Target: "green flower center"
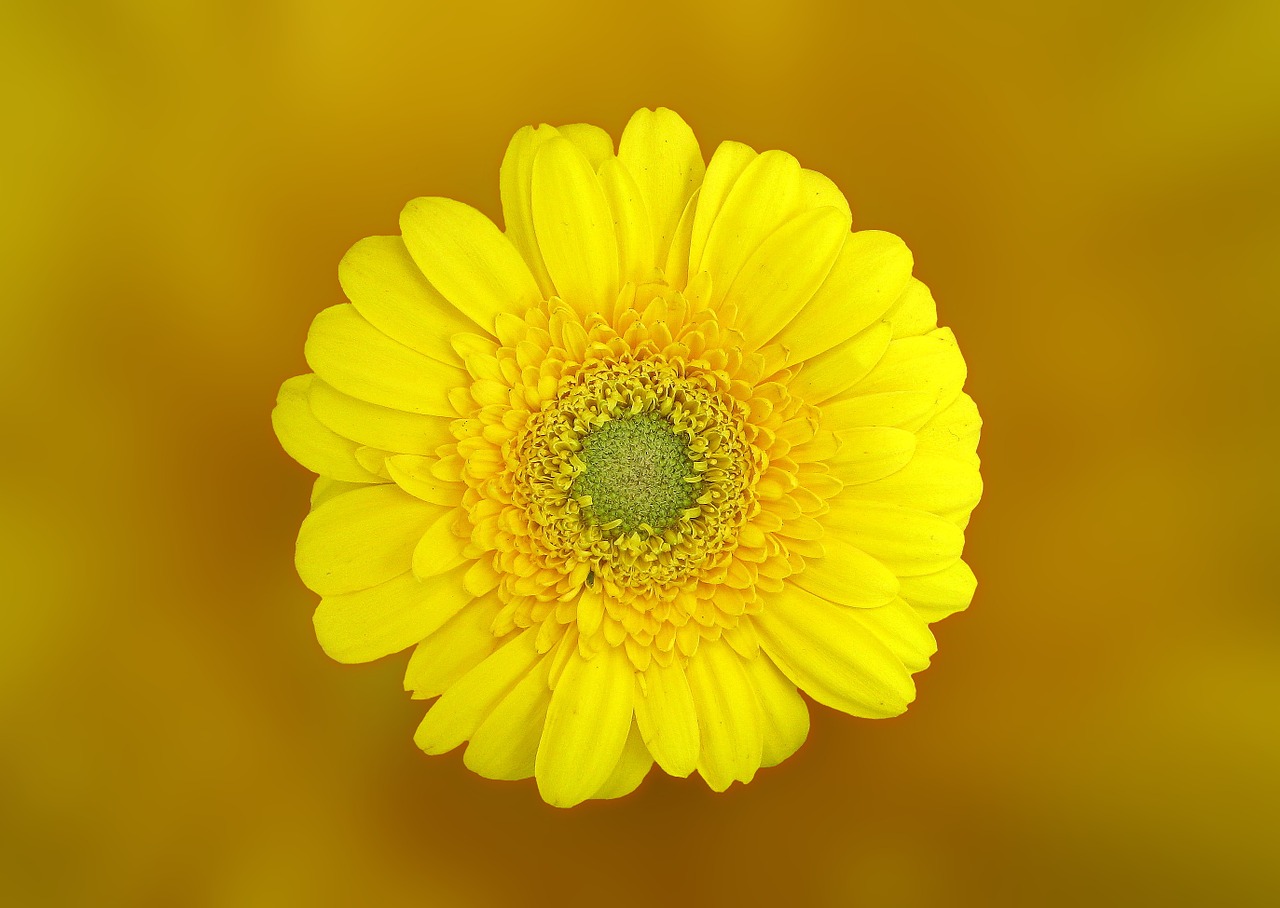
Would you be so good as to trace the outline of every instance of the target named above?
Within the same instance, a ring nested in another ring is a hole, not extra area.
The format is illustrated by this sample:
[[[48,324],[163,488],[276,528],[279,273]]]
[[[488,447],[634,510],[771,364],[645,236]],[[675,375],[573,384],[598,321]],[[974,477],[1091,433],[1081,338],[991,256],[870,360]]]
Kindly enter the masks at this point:
[[[580,457],[586,468],[572,484],[571,493],[578,500],[588,495],[591,500],[583,509],[601,529],[614,534],[629,534],[646,528],[658,534],[677,521],[685,510],[695,505],[700,485],[684,440],[673,432],[671,423],[657,414],[643,413],[610,419],[591,432],[583,439]]]

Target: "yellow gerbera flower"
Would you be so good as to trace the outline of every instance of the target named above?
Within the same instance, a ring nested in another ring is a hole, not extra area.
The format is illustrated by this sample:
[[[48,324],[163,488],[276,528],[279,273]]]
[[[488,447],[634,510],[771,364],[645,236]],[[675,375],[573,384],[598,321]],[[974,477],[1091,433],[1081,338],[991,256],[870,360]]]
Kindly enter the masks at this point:
[[[968,606],[976,581],[961,558],[964,526],[980,495],[977,409],[962,390],[966,366],[900,239],[881,231],[852,231],[849,205],[832,182],[783,153],[723,142],[706,165],[691,130],[673,111],[636,112],[618,144],[593,125],[523,128],[512,138],[500,171],[505,234],[477,210],[444,198],[414,199],[400,215],[401,235],[363,239],[341,261],[340,280],[349,301],[316,315],[305,346],[312,373],[285,381],[272,419],[284,449],[319,476],[297,541],[297,572],[322,599],[314,617],[319,642],[339,662],[364,662],[414,646],[404,685],[418,698],[436,698],[414,738],[426,753],[447,752],[466,742],[465,765],[495,780],[535,777],[543,798],[558,807],[630,793],[656,763],[673,776],[697,772],[717,792],[789,757],[807,737],[809,714],[800,694],[858,717],[888,717],[903,713],[936,646],[927,624]]]

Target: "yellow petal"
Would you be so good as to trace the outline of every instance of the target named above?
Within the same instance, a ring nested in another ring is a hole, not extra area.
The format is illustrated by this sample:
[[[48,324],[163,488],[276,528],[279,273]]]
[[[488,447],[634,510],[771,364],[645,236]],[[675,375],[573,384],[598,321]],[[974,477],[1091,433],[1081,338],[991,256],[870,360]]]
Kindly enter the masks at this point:
[[[655,110],[641,109],[634,114],[623,131],[617,157],[635,179],[650,219],[654,259],[655,264],[665,262],[679,223],[691,196],[702,183],[705,167],[697,140],[691,128],[675,113],[665,108]]]
[[[366,487],[366,483],[354,483],[329,479],[322,476],[315,480],[310,498],[310,505],[312,509],[337,496],[356,489]]]
[[[300,577],[309,588],[324,597],[370,588],[398,576],[409,569],[414,548],[425,531],[440,515],[442,509],[424,503],[390,484],[379,484],[346,493],[324,503],[311,512],[303,522],[298,535],[295,562]]]
[[[962,523],[980,499],[982,491],[982,481],[977,468],[949,457],[928,452],[918,452],[914,458],[900,470],[884,478],[845,488],[839,497],[855,500],[885,502],[930,512],[953,522]]]
[[[387,458],[385,465],[392,480],[403,490],[425,502],[450,508],[460,506],[466,486],[462,483],[445,481],[434,475],[429,468],[438,461],[432,457],[419,457],[412,455],[400,455]]]
[[[592,799],[615,799],[629,794],[637,788],[653,766],[654,760],[646,747],[636,724],[632,723],[626,743],[613,773],[601,788],[592,795]]]
[[[440,695],[464,675],[494,652],[500,643],[490,629],[503,604],[495,593],[469,602],[456,614],[418,644],[408,663],[404,681],[405,690],[413,692],[414,699],[425,699]]]
[[[800,179],[802,201],[806,209],[825,207],[834,207],[840,209],[851,221],[851,208],[846,198],[833,181],[821,173],[802,168]]]
[[[781,151],[768,151],[755,158],[743,171],[728,194],[707,238],[700,269],[710,273],[714,290],[713,301],[721,299],[737,277],[748,259],[765,240],[800,211],[799,164],[793,156]]]
[[[883,356],[891,340],[892,332],[890,324],[881,320],[836,347],[804,362],[796,376],[788,386],[789,393],[811,404],[817,405],[843,392],[863,379]]]
[[[475,324],[453,306],[429,283],[413,260],[401,236],[378,236],[360,240],[346,254],[339,264],[339,279],[346,295],[361,315],[382,332],[413,349],[443,363],[458,365],[459,361],[450,344],[450,337],[455,333],[475,331]]]
[[[915,673],[928,667],[931,657],[936,651],[936,641],[925,620],[902,599],[898,598],[882,607],[857,611],[854,617],[870,633],[895,655],[909,672]]]
[[[957,561],[949,567],[933,574],[902,578],[900,595],[926,621],[933,623],[968,607],[976,590],[977,581],[972,571],[964,561]]]
[[[476,597],[482,597],[499,587],[501,576],[493,565],[491,553],[487,553],[469,566],[463,577],[463,584],[467,591]]]
[[[555,687],[536,760],[535,772],[540,793],[546,802],[556,807],[570,807],[590,797],[602,788],[612,775],[619,761],[632,723],[634,672],[623,648],[609,646],[587,661],[577,648],[570,654]]]
[[[853,232],[845,242],[826,280],[807,305],[779,334],[775,340],[788,349],[790,362],[806,360],[842,343],[878,321],[903,291],[910,277],[913,260],[910,252],[900,238],[888,233],[868,230]]]
[[[498,313],[511,313],[522,316],[527,309],[541,300],[542,296],[526,264],[509,239],[481,212],[457,201],[434,197],[411,200],[401,212],[400,224],[406,246],[413,259],[431,284],[458,310],[491,335]]]
[[[577,123],[556,127],[559,134],[578,148],[593,169],[599,169],[606,160],[613,158],[614,150],[612,137],[604,129],[591,124]]]
[[[788,579],[810,592],[837,604],[858,608],[873,608],[890,602],[898,595],[899,579],[883,563],[857,548],[833,531],[822,538],[825,557],[806,560],[804,570]]]
[[[600,311],[615,300],[619,290],[618,255],[611,210],[599,182],[588,161],[573,144],[562,138],[552,138],[542,145],[534,162],[532,181],[533,220],[539,248],[559,296],[583,316]]]
[[[667,281],[673,288],[684,289],[688,298],[692,300],[694,295],[690,280],[689,261],[692,228],[698,207],[701,189],[695,191],[688,201],[685,211],[678,223],[663,269]],[[703,272],[704,280],[709,293],[710,279]]]
[[[964,541],[963,533],[955,524],[928,512],[891,504],[840,497],[829,500],[830,511],[824,518],[824,524],[833,537],[840,537],[878,560],[900,577],[913,576],[936,572],[948,567],[960,557]]]
[[[308,362],[320,378],[334,388],[355,398],[395,409],[434,416],[455,417],[456,413],[448,400],[448,391],[471,382],[462,369],[433,360],[399,343],[376,329],[351,306],[343,304],[322,311],[315,317],[308,335],[305,351]]]
[[[955,387],[957,395],[966,375],[964,362],[953,334],[949,329],[943,328],[922,336],[904,338],[892,341],[875,367],[848,394],[852,396],[897,391]]]
[[[841,481],[845,487],[876,480],[892,474],[903,468],[910,461],[916,450],[917,440],[913,433],[890,427],[866,427],[846,430],[838,434],[839,448],[827,461],[833,475]]]
[[[437,754],[451,750],[473,736],[490,714],[542,658],[533,647],[534,630],[528,630],[504,644],[448,688],[427,714],[415,733],[415,744],[426,753]]]
[[[500,174],[500,190],[506,234],[530,269],[543,299],[549,299],[555,295],[555,288],[548,273],[536,240],[532,215],[531,186],[534,160],[540,147],[549,139],[559,136],[559,132],[553,127],[544,124],[538,127],[525,126],[515,133],[503,158]]]
[[[928,287],[913,276],[891,308],[885,312],[884,319],[893,324],[893,335],[895,339],[926,334],[937,327],[937,317],[936,306]]]
[[[899,658],[863,626],[858,617],[863,610],[843,608],[811,594],[790,583],[779,593],[772,595],[760,615],[753,617],[764,650],[791,681],[819,702],[852,715],[875,719],[901,714],[915,695],[914,682]]]
[[[700,734],[700,751],[697,770],[712,790],[723,791],[735,780],[748,783],[760,766],[763,743],[763,720],[760,703],[741,657],[723,639],[703,642],[689,661],[687,675],[697,709]]]
[[[611,209],[616,236],[621,280],[640,284],[646,279],[658,260],[655,256],[649,216],[641,193],[626,167],[616,159],[608,159],[600,168],[598,177]]]
[[[826,279],[849,232],[850,223],[848,214],[836,208],[825,207],[806,211],[789,220],[767,237],[751,255],[737,274],[724,297],[725,301],[738,307],[740,314],[738,327],[746,337],[748,349],[757,349],[764,345],[801,311]]]
[[[464,754],[464,764],[482,777],[499,780],[516,780],[533,776],[536,756],[551,697],[548,675],[551,663],[551,658],[542,658],[493,709],[472,736]]]
[[[390,456],[388,452],[368,446],[362,446],[356,449],[356,459],[366,470],[376,475],[383,481],[390,481],[391,478],[385,467],[386,458]]]
[[[338,662],[355,663],[372,661],[415,644],[429,635],[460,610],[471,598],[462,588],[460,574],[437,577],[424,583],[408,572],[369,589],[323,598],[313,618],[317,639],[327,654]]]
[[[686,675],[678,660],[672,660],[666,667],[652,661],[643,677],[644,684],[637,678],[635,712],[644,743],[664,771],[673,776],[686,777],[696,768],[699,751],[699,729],[696,708]]]
[[[358,445],[332,431],[314,415],[308,402],[309,390],[313,383],[313,376],[308,374],[290,378],[281,385],[271,417],[274,430],[284,450],[296,461],[308,469],[323,476],[346,482],[364,483],[379,482],[378,477],[372,474],[359,463],[355,455]]]
[[[332,431],[356,442],[383,450],[407,454],[432,455],[437,448],[454,440],[450,430],[450,419],[392,409],[348,396],[317,379],[312,382],[308,392],[308,400],[317,418]]]
[[[455,508],[441,511],[439,517],[428,527],[416,546],[412,555],[412,567],[414,575],[423,580],[433,577],[451,570],[464,562],[463,550],[468,542],[453,531],[460,513]]]
[[[761,767],[776,766],[793,754],[805,742],[810,726],[808,708],[796,687],[776,666],[766,653],[743,663],[754,687],[761,706],[763,736],[762,743]]]
[[[688,273],[692,275],[704,270],[702,261],[713,224],[717,218],[729,194],[744,171],[758,156],[754,150],[742,143],[727,141],[720,144],[714,152],[699,190],[699,200],[691,226],[690,253],[688,263]]]
[[[946,455],[976,467],[980,463],[976,451],[980,438],[982,420],[975,404],[967,394],[961,393],[950,405],[928,420],[917,432],[918,445],[920,449]]]
[[[886,425],[915,430],[951,404],[959,395],[967,374],[966,365],[949,329],[938,329],[928,335],[892,341],[880,361],[862,381],[823,405],[823,426],[834,431],[862,426]]]
[[[589,637],[595,634],[603,619],[605,613],[604,596],[600,585],[583,589],[579,595],[577,606],[577,626],[580,634]]]
[[[937,408],[940,394],[939,389],[893,391],[856,396],[846,396],[840,400],[826,403],[823,408],[823,426],[839,434],[856,429],[870,427],[901,427],[911,431],[927,420]]]

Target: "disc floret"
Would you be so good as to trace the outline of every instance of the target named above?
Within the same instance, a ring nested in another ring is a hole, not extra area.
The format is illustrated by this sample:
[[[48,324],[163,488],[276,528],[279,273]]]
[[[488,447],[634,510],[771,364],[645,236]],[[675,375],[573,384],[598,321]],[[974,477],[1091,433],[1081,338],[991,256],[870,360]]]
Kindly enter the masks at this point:
[[[687,441],[676,435],[670,421],[650,412],[610,419],[584,438],[579,456],[584,469],[571,488],[571,493],[602,532],[613,535],[628,534],[640,531],[647,535],[659,533],[678,521],[684,511],[695,506],[701,483],[690,456]]]

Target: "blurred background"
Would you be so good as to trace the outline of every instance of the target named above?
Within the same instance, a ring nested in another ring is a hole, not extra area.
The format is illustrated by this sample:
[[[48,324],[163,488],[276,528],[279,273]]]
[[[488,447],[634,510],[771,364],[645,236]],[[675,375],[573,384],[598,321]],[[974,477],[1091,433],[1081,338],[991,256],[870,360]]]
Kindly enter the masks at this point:
[[[7,582],[0,646],[0,874],[10,905],[170,905],[849,904],[904,905],[1277,904],[1280,621],[1276,606],[1276,341],[1280,318],[1280,3],[897,3],[647,2],[632,5],[265,2],[15,2],[0,10],[3,317],[0,345]],[[426,759],[411,743],[422,708],[400,690],[405,655],[354,668],[327,661],[311,636],[312,597],[292,572],[293,536],[306,509],[310,477],[279,450],[267,419],[280,381],[304,370],[303,341],[313,313],[340,300],[336,263],[361,236],[394,232],[401,205],[421,194],[457,197],[499,218],[498,167],[508,137],[523,123],[590,121],[618,135],[633,109],[660,104],[681,112],[709,152],[725,138],[790,151],[846,190],[857,225],[903,235],[970,363],[969,390],[983,409],[986,494],[970,527],[967,555],[981,582],[972,608],[935,628],[941,647],[908,715],[886,723],[853,720],[816,706],[810,742],[790,761],[723,795],[655,774],[629,799],[561,812],[541,804],[532,783],[488,783],[463,769],[460,753]]]

